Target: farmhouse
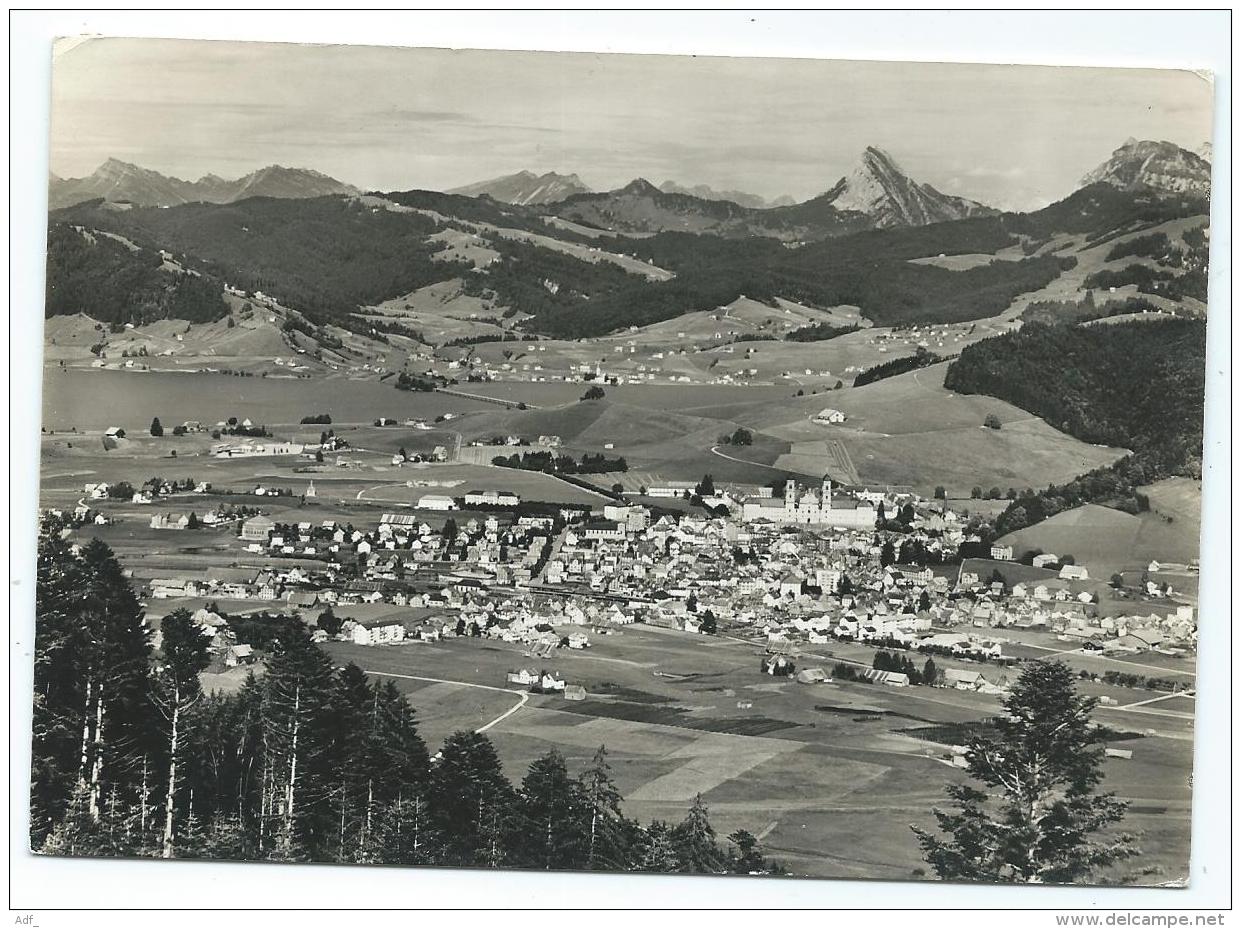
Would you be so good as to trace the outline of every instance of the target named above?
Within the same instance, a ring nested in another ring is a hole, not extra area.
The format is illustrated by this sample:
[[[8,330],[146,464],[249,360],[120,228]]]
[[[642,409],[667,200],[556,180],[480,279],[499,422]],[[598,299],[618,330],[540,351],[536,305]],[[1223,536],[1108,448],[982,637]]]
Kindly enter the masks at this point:
[[[172,529],[184,529],[188,528],[189,522],[188,516],[174,513],[170,514],[161,514],[153,515],[150,522],[150,528],[163,530]]]
[[[822,410],[814,417],[813,421],[818,424],[827,425],[844,423],[848,417],[841,411],[835,409],[827,408]]]

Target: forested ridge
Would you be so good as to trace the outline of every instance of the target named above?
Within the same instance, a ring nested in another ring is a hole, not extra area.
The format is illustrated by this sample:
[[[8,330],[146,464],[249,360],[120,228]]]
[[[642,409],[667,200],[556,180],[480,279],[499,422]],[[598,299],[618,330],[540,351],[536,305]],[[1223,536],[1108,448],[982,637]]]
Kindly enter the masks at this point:
[[[31,847],[52,854],[702,873],[780,873],[780,866],[764,859],[752,834],[738,830],[721,843],[700,800],[695,799],[682,822],[641,824],[625,815],[603,746],[578,773],[554,749],[534,761],[518,785],[510,782],[488,737],[477,732],[457,731],[431,759],[409,701],[392,682],[373,681],[353,664],[338,669],[297,618],[271,619],[261,637],[246,633],[263,651],[267,667],[232,694],[203,693],[198,676],[208,663],[208,640],[185,609],[163,617],[156,649],[136,598],[111,551],[99,540],[78,549],[62,538],[60,522],[48,519],[42,528],[38,551],[31,796]]]
[[[640,239],[606,235],[593,239],[547,225],[541,209],[426,191],[409,191],[383,195],[411,211],[390,210],[355,198],[329,197],[300,200],[253,199],[225,205],[190,204],[168,209],[108,210],[95,201],[52,213],[52,224],[67,222],[118,233],[147,249],[167,248],[187,267],[249,291],[261,290],[320,324],[430,284],[462,277],[469,293],[493,296],[513,314],[523,314],[522,329],[559,337],[584,338],[718,308],[742,296],[769,302],[779,297],[816,306],[855,305],[879,325],[968,321],[1001,313],[1018,295],[1042,288],[1075,263],[1073,257],[1037,253],[1053,236],[1074,233],[1101,238],[1205,211],[1205,202],[1191,198],[1146,198],[1096,184],[1042,210],[1027,214],[1002,214],[917,227],[858,231],[790,246],[771,238],[664,232]],[[487,241],[501,259],[473,274],[468,263],[438,259],[446,245],[431,236],[448,227],[472,228],[474,221],[533,231],[651,262],[676,274],[670,281],[652,281],[607,262],[592,262],[498,236]],[[1175,279],[1161,272],[1141,272],[1139,286],[1167,297],[1202,294],[1206,273],[1195,265]],[[959,271],[913,261],[935,255],[990,253],[1021,244],[1026,258],[994,261]],[[807,222],[826,208],[812,201],[790,209]],[[685,208],[704,202],[682,195],[661,195]],[[768,209],[764,222],[784,213]]]
[[[71,315],[82,312],[101,322],[141,324],[171,317],[194,322],[209,322],[223,317],[227,312],[220,282],[210,277],[162,269],[163,259],[156,249],[134,249],[106,235],[92,235],[66,224],[51,225],[48,235],[46,316]]]
[[[1130,449],[1133,453],[1108,468],[1097,469],[1069,483],[1018,499],[997,519],[997,533],[1010,532],[1082,503],[1097,502],[1136,512],[1147,506],[1137,487],[1171,476],[1200,477],[1203,435],[1206,321],[1169,318],[1104,325],[1048,326],[1028,322],[1022,329],[968,346],[946,371],[945,389],[994,396],[1037,415],[1054,427],[1084,441]]]

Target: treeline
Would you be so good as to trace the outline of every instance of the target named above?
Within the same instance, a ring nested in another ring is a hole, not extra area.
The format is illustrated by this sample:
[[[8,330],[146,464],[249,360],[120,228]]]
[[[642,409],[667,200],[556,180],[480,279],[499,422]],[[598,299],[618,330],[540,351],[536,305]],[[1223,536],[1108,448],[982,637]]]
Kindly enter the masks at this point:
[[[1097,304],[1091,291],[1087,291],[1083,300],[1056,300],[1031,302],[1022,312],[1021,319],[1025,322],[1048,326],[1055,325],[1071,325],[1121,315],[1159,311],[1159,307],[1150,300],[1140,297],[1131,297],[1121,300],[1107,300]]]
[[[628,470],[627,461],[623,456],[612,459],[607,458],[601,453],[583,453],[579,461],[568,455],[557,455],[550,451],[532,451],[508,456],[497,456],[492,459],[492,464],[497,466],[565,475],[603,473]]]
[[[393,385],[399,390],[429,392],[444,386],[448,383],[447,379],[441,376],[429,374],[416,375],[401,371]]]
[[[1145,265],[1131,264],[1117,271],[1101,270],[1087,277],[1083,283],[1084,288],[1108,288],[1135,285],[1140,292],[1161,296],[1178,301],[1187,296],[1205,302],[1207,298],[1207,274],[1205,268],[1191,268],[1178,275],[1169,270],[1153,269]]]
[[[123,235],[140,245],[153,241],[182,258],[182,263],[252,293],[260,291],[298,310],[317,323],[333,322],[351,329],[358,325],[349,315],[361,305],[370,305],[459,275],[463,266],[433,258],[443,245],[427,239],[441,227],[436,220],[421,213],[371,209],[360,202],[338,197],[305,199],[254,198],[223,205],[196,203],[165,209],[103,210],[96,204],[81,204],[53,215]]]
[[[1200,477],[1205,383],[1205,321],[1168,318],[1092,327],[1047,327],[1035,324],[967,347],[946,372],[945,388],[962,393],[981,393],[1003,399],[1046,420],[1051,425],[1083,441],[1129,448],[1133,453],[1109,467],[1097,469],[1067,483],[1036,493],[1026,490],[996,520],[996,533],[1005,534],[1089,501],[1137,513],[1148,507],[1138,488],[1170,476]]]
[[[1171,243],[1167,235],[1161,232],[1157,232],[1152,234],[1137,236],[1127,241],[1118,243],[1109,250],[1106,256],[1106,261],[1112,261],[1127,257],[1147,257],[1158,260],[1169,255],[1172,249]]]
[[[682,822],[640,824],[624,814],[604,748],[575,776],[555,750],[533,761],[519,786],[509,782],[490,739],[476,732],[456,732],[432,760],[420,735],[412,706],[392,682],[373,682],[353,664],[340,669],[312,640],[301,620],[272,621],[264,674],[251,674],[236,694],[203,693],[198,676],[208,663],[208,642],[185,609],[162,618],[156,647],[120,566],[104,544],[95,540],[76,553],[49,523],[39,544],[31,798],[31,845],[48,854],[706,873],[777,873],[782,869],[764,858],[753,835],[738,830],[721,846],[702,801],[696,798]]]
[[[920,346],[913,355],[893,359],[865,369],[856,375],[853,387],[861,387],[876,381],[902,374],[937,363],[943,359]]]
[[[784,337],[785,341],[800,342],[814,342],[828,340],[857,331],[861,328],[857,325],[835,326],[825,322],[821,322],[800,327],[787,333]]]
[[[115,324],[141,324],[161,319],[173,318],[196,322],[210,322],[224,317],[229,310],[222,296],[222,284],[212,277],[162,270],[163,260],[158,251],[142,248],[136,250],[102,233],[90,233],[93,242],[82,232],[67,223],[52,223],[48,233],[48,247],[45,315],[50,316],[84,313],[103,322]]]
[[[855,305],[881,325],[968,321],[1001,313],[1018,295],[1045,287],[1075,260],[1035,252],[1055,235],[1067,232],[1106,237],[1114,231],[1205,212],[1205,201],[1191,197],[1146,199],[1096,184],[1036,213],[996,215],[909,229],[880,229],[835,236],[853,226],[821,198],[782,210],[761,211],[761,220],[774,228],[807,231],[808,244],[795,248],[757,234],[739,238],[664,232],[642,239],[604,236],[593,241],[546,225],[537,210],[476,198],[416,191],[387,195],[396,202],[449,217],[440,220],[421,212],[395,212],[341,197],[294,200],[256,198],[226,205],[189,204],[169,209],[103,210],[96,201],[55,212],[52,218],[116,232],[145,247],[156,241],[176,254],[185,266],[252,292],[260,290],[297,309],[320,326],[329,321],[353,331],[383,336],[384,326],[355,318],[356,310],[458,276],[472,295],[494,297],[511,315],[526,314],[522,329],[560,337],[581,338],[670,319],[694,311],[711,312],[743,295],[768,303],[778,296],[816,306]],[[527,243],[496,237],[491,245],[501,257],[478,274],[464,274],[466,263],[440,260],[445,245],[430,238],[443,227],[468,221],[536,231],[648,260],[677,274],[671,281],[651,281],[606,262],[585,261]],[[1021,241],[1031,256],[1019,261],[997,261],[958,272],[913,261],[933,254],[991,253]],[[1181,277],[1146,281],[1149,292],[1171,297],[1205,294],[1205,248],[1194,250]],[[116,305],[123,306],[123,292],[104,281]]]
[[[1172,318],[1094,327],[1051,327],[1033,325],[967,346],[945,375],[945,389],[967,394],[986,394],[1014,404],[1083,441],[1129,448],[1138,451],[1173,446],[1188,454],[1200,456],[1204,397],[1206,322]]]

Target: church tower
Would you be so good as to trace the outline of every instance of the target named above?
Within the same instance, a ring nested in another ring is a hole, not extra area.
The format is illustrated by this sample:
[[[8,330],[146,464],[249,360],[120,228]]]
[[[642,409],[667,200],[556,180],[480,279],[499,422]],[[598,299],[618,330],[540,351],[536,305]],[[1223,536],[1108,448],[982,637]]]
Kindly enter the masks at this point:
[[[824,478],[822,482],[819,501],[820,505],[820,511],[825,514],[831,511],[832,507],[832,489],[830,479]]]
[[[786,479],[784,498],[784,510],[786,517],[791,518],[795,517],[797,498],[797,486],[794,479]]]

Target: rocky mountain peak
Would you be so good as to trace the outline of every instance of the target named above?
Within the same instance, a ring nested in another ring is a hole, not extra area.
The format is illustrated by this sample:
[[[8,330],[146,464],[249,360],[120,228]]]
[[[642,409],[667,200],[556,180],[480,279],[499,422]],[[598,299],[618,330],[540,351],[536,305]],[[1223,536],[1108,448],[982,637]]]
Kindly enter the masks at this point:
[[[1105,161],[1082,178],[1082,186],[1098,183],[1106,183],[1124,190],[1146,190],[1174,194],[1188,193],[1200,196],[1209,196],[1211,167],[1208,160],[1171,142],[1129,138]]]
[[[823,197],[838,209],[863,213],[871,217],[877,227],[916,226],[994,213],[992,209],[969,199],[944,194],[927,184],[921,184],[911,178],[888,152],[875,146],[868,146],[851,172],[835,184]]]

